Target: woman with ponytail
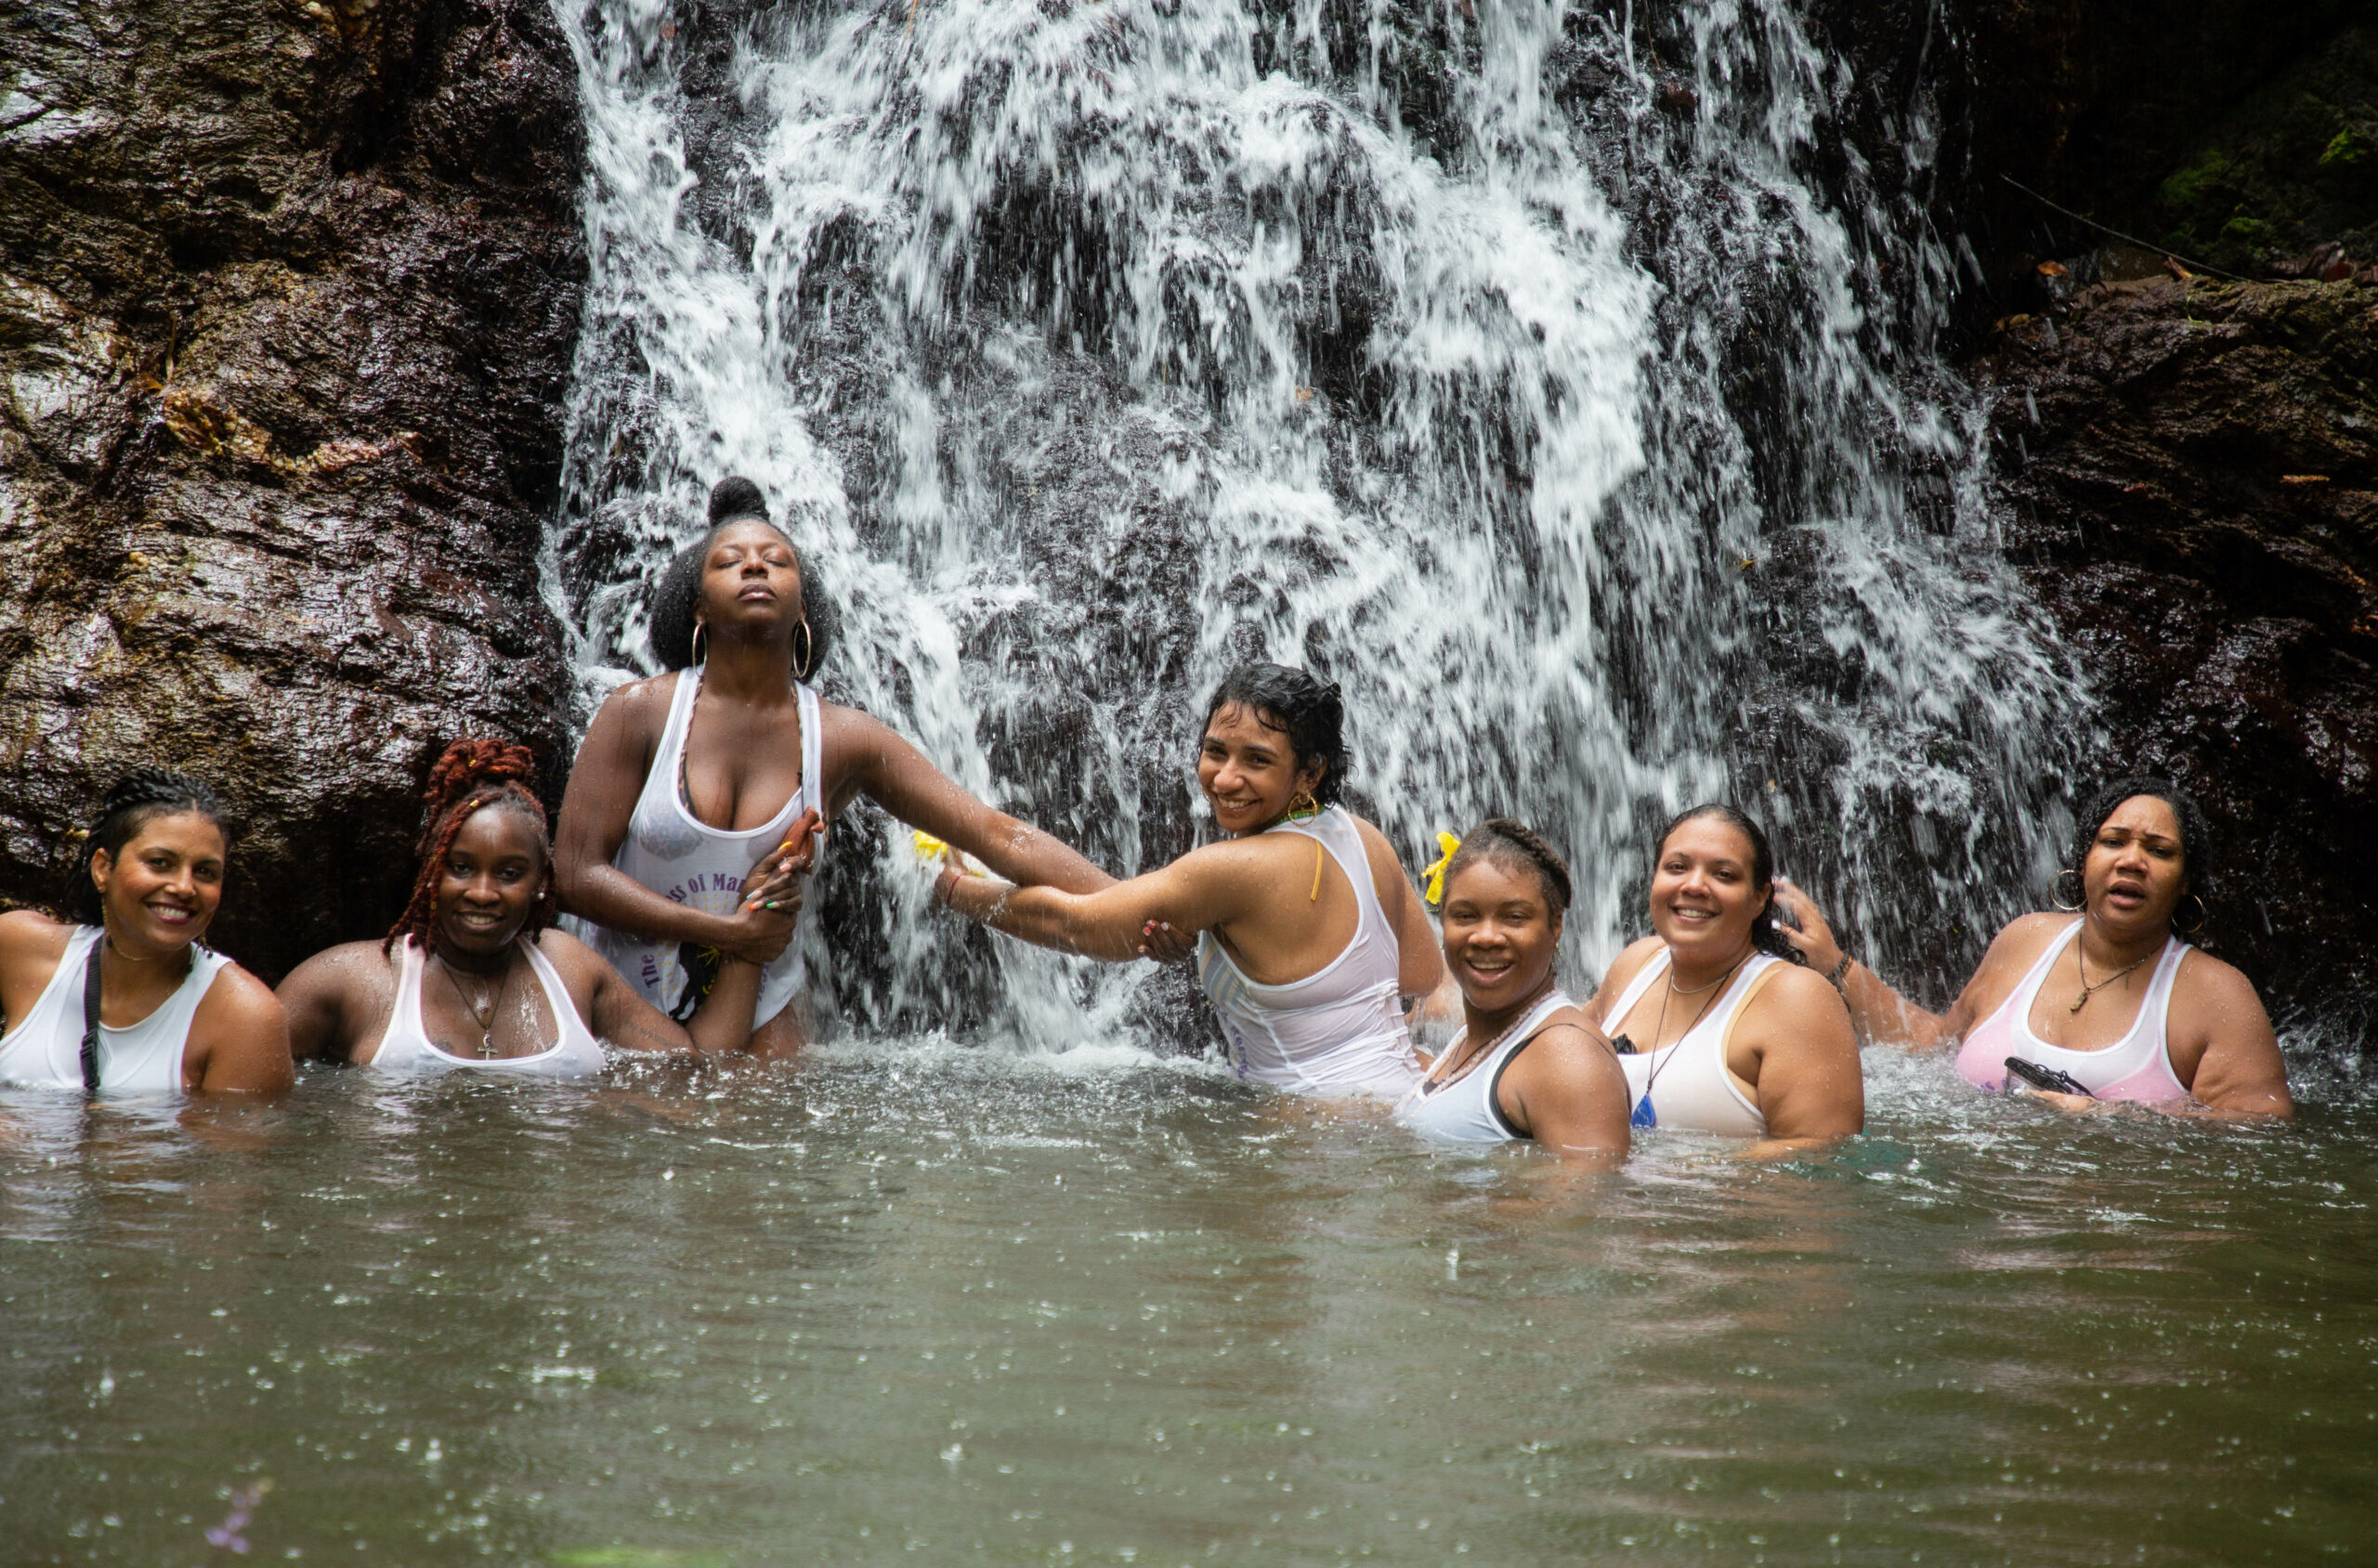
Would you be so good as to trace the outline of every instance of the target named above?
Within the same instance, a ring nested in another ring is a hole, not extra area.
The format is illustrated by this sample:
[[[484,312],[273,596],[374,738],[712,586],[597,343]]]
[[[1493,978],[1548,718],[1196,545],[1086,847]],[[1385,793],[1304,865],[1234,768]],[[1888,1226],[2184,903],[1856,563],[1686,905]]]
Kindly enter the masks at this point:
[[[586,734],[562,803],[555,878],[562,907],[586,922],[587,940],[652,1004],[681,1019],[691,1013],[710,981],[712,955],[731,955],[765,965],[751,1050],[761,1055],[792,1054],[804,1041],[804,966],[786,900],[750,902],[736,895],[746,868],[764,858],[773,873],[807,874],[830,823],[862,794],[899,819],[973,854],[1004,876],[1088,893],[1113,881],[1059,841],[973,799],[893,730],[861,711],[822,701],[810,683],[831,647],[834,621],[812,567],[770,518],[756,484],[730,477],[711,493],[708,533],[675,557],[660,581],[650,620],[652,649],[670,673],[622,686],[607,697]]]
[[[1224,841],[1199,847],[1156,871],[1088,894],[969,875],[956,863],[939,875],[935,896],[962,914],[1036,944],[1117,962],[1169,954],[1178,934],[1196,934],[1200,982],[1219,1017],[1239,1076],[1306,1094],[1401,1100],[1420,1074],[1401,999],[1428,997],[1444,976],[1436,939],[1415,889],[1379,830],[1339,804],[1347,769],[1340,694],[1304,671],[1265,662],[1233,670],[1208,702],[1196,777]]]
[[[526,747],[495,739],[467,738],[451,742],[433,768],[426,787],[419,867],[410,901],[386,938],[333,947],[296,968],[280,987],[296,1052],[390,1071],[435,1071],[465,1067],[550,1077],[583,1077],[603,1069],[602,1040],[634,1050],[724,1054],[744,1045],[759,992],[759,962],[773,955],[761,945],[757,961],[729,956],[719,966],[715,987],[686,1027],[662,1015],[582,942],[553,927],[554,899],[545,813],[531,786],[536,765]],[[787,876],[754,876],[746,895],[751,903],[798,902]]]
[[[146,767],[125,776],[111,790],[85,843],[67,901],[78,922],[65,924],[26,909],[0,915],[0,1082],[98,1091],[278,1094],[294,1082],[286,1022],[273,993],[238,965],[200,945],[222,897],[230,837],[224,807],[206,785],[177,772]]]
[[[1629,946],[1612,965],[1592,1003],[1594,1020],[1619,1052],[1634,1103],[1633,1124],[1763,1139],[1754,1153],[1782,1152],[1842,1137],[1863,1129],[1862,1076],[1848,1013],[1835,988],[1808,968],[1774,927],[1775,891],[1771,848],[1760,826],[1737,809],[1715,804],[1694,806],[1669,822],[1655,843],[1649,903],[1654,934]]]

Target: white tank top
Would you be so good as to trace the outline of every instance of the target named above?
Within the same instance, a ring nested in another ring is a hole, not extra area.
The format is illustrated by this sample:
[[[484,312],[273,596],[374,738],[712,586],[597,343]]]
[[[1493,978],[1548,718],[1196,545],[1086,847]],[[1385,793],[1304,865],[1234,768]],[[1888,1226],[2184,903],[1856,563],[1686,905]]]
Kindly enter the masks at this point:
[[[85,1032],[84,1005],[85,967],[103,928],[78,925],[50,979],[21,1024],[0,1039],[0,1082],[82,1091],[81,1048]],[[193,943],[189,974],[180,987],[146,1018],[124,1029],[101,1026],[98,1054],[100,1088],[107,1091],[137,1093],[179,1093],[184,1088],[184,1060],[191,1020],[216,977],[231,960]]]
[[[744,877],[763,853],[777,846],[803,810],[814,807],[823,814],[820,702],[813,687],[796,682],[802,750],[802,782],[774,819],[743,831],[715,829],[698,820],[684,798],[681,778],[686,734],[701,679],[697,667],[679,672],[667,722],[625,835],[611,864],[640,884],[674,901],[717,915],[735,912]],[[680,942],[650,940],[575,919],[568,927],[607,959],[650,1003],[682,1023],[690,1016],[699,998],[688,998]],[[799,993],[806,975],[799,935],[764,972],[753,1027],[766,1024]]]
[[[1393,1112],[1396,1121],[1437,1141],[1470,1143],[1500,1143],[1527,1137],[1509,1124],[1499,1109],[1497,1091],[1502,1072],[1557,1011],[1576,1004],[1557,986],[1504,1033],[1502,1038],[1452,1080],[1435,1081],[1425,1076],[1416,1082]],[[1466,1039],[1466,1031],[1448,1046],[1440,1062],[1453,1061]]]
[[[2034,1001],[2054,964],[2080,932],[2082,921],[2077,918],[2048,947],[1998,1010],[1970,1030],[1956,1057],[1956,1070],[1969,1081],[1993,1091],[2006,1088],[2006,1059],[2011,1055],[2068,1073],[2097,1098],[2157,1104],[2188,1098],[2190,1091],[2179,1082],[2170,1065],[2167,1036],[2168,1011],[2174,984],[2190,945],[2167,937],[2131,1028],[2114,1044],[2095,1050],[2073,1050],[2042,1041],[2028,1024]]]
[[[1636,1128],[1656,1127],[1745,1137],[1762,1137],[1768,1132],[1762,1111],[1744,1092],[1727,1066],[1727,1050],[1732,1028],[1741,1013],[1784,960],[1770,954],[1756,951],[1691,1029],[1669,1048],[1651,1053],[1623,1053],[1619,1057],[1635,1106],[1629,1122]],[[1640,971],[1603,1019],[1604,1032],[1614,1032],[1642,996],[1667,973],[1671,956],[1664,947]]]
[[[1400,948],[1375,892],[1366,852],[1351,815],[1333,805],[1304,823],[1283,821],[1265,830],[1313,838],[1335,859],[1353,887],[1358,911],[1357,930],[1344,950],[1311,977],[1272,986],[1248,980],[1211,933],[1199,934],[1199,981],[1221,1020],[1239,1077],[1303,1093],[1401,1100],[1420,1074],[1399,1002]]]
[[[427,1038],[421,1014],[421,991],[426,966],[425,953],[409,935],[397,948],[398,987],[388,1024],[368,1068],[399,1072],[419,1072],[470,1068],[550,1077],[583,1077],[600,1073],[606,1065],[603,1049],[578,1014],[555,969],[532,942],[521,944],[560,1032],[557,1041],[544,1051],[527,1056],[487,1058],[458,1056],[439,1048]]]

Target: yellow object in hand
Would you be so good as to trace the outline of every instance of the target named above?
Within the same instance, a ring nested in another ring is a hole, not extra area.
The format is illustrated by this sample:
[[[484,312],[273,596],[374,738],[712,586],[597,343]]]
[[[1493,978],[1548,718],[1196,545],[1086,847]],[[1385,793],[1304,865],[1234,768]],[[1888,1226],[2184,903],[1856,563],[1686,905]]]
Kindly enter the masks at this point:
[[[968,857],[944,841],[921,830],[915,830],[912,835],[914,846],[921,858],[930,861],[938,859],[956,869],[964,876],[979,876],[984,874]]]
[[[1441,853],[1440,857],[1424,869],[1422,875],[1428,879],[1424,895],[1425,901],[1432,907],[1442,905],[1445,872],[1451,859],[1461,843],[1460,838],[1449,832],[1441,831],[1436,835]]]

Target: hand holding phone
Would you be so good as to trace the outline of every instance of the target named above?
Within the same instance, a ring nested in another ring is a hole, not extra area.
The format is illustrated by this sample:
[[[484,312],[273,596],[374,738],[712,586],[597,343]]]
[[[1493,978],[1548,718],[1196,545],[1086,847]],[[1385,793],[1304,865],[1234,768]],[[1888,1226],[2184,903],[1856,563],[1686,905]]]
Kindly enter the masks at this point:
[[[2068,1073],[2010,1055],[2005,1061],[2010,1090],[2017,1079],[2036,1090],[2094,1098],[2089,1090]]]

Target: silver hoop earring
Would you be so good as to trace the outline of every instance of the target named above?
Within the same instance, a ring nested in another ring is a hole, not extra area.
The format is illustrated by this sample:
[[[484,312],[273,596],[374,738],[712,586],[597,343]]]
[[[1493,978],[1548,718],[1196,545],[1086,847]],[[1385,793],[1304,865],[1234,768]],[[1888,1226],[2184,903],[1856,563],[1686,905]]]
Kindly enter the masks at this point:
[[[690,640],[690,662],[698,667],[704,662],[706,629],[704,621],[697,621]]]
[[[2078,872],[2070,868],[2058,873],[2052,890],[2052,899],[2058,909],[2067,912],[2080,912],[2085,906],[2085,891]],[[2063,894],[2066,878],[2071,878],[2077,892],[2070,902]]]
[[[809,623],[804,617],[798,625],[801,637],[801,654],[795,667],[795,679],[805,680],[814,668],[815,657],[814,638]]]

